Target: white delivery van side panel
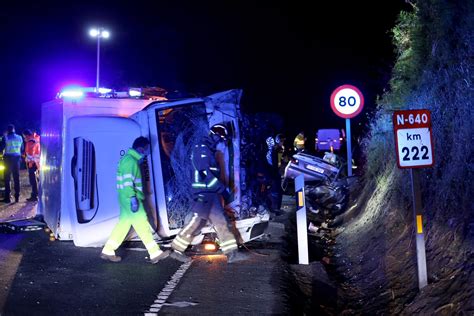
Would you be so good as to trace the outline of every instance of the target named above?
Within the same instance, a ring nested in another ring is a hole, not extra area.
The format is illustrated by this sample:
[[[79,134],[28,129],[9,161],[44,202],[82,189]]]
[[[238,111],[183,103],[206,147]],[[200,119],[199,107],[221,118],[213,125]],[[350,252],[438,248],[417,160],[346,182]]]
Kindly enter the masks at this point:
[[[72,226],[73,238],[75,246],[94,247],[103,246],[118,220],[120,212],[116,187],[116,172],[119,160],[131,146],[135,138],[140,136],[140,128],[136,122],[130,119],[117,117],[83,116],[70,118],[67,123],[65,154],[64,159],[64,184],[62,213],[67,213]]]

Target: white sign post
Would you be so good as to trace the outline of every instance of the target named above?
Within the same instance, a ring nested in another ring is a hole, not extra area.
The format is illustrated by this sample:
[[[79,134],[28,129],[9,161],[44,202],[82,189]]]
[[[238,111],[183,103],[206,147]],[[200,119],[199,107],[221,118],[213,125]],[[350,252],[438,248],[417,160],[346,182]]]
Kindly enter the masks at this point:
[[[295,186],[297,209],[296,214],[297,226],[297,230],[298,252],[299,264],[309,264],[308,245],[307,228],[307,218],[305,202],[304,181],[304,175],[302,174],[295,178]]]
[[[393,121],[395,138],[398,168],[410,168],[414,216],[416,231],[416,241],[417,261],[419,289],[421,289],[427,285],[427,274],[425,245],[423,228],[422,203],[418,172],[412,168],[431,167],[434,162],[432,146],[431,123],[431,118],[429,110],[408,110],[404,111],[395,111],[393,115]]]
[[[351,137],[350,119],[358,115],[362,111],[364,103],[364,98],[362,94],[359,89],[354,86],[350,85],[342,85],[334,90],[332,94],[330,99],[331,107],[335,114],[341,117],[346,119],[347,151],[347,158],[348,176],[352,176],[352,160]]]

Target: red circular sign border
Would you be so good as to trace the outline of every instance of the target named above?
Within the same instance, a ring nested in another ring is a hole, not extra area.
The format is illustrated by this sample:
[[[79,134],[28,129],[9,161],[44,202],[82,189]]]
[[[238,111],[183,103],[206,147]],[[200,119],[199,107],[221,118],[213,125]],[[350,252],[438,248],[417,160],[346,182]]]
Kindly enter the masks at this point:
[[[363,95],[360,90],[356,87],[351,85],[346,84],[341,86],[340,86],[333,91],[331,95],[330,100],[331,107],[334,113],[339,117],[348,119],[352,118],[356,116],[362,111],[364,104],[364,99]],[[360,105],[357,111],[351,114],[344,114],[337,111],[334,101],[334,99],[337,93],[341,90],[348,88],[354,90],[359,95],[360,99]]]

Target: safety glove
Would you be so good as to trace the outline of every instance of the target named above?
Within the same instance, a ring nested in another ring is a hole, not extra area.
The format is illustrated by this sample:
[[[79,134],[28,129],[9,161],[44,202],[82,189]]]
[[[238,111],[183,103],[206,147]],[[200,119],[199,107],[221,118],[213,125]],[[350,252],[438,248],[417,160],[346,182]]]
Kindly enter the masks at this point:
[[[138,200],[134,195],[130,200],[131,210],[133,213],[137,212],[139,208],[139,204]]]

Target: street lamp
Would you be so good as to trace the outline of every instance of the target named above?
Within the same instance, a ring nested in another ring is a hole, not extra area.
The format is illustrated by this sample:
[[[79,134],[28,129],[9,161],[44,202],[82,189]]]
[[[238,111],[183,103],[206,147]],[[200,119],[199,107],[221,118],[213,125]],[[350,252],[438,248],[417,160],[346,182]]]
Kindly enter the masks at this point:
[[[92,37],[96,37],[97,39],[97,65],[96,86],[96,92],[100,91],[99,90],[99,79],[100,59],[100,39],[102,38],[106,39],[110,37],[110,32],[101,27],[97,27],[99,28],[94,28],[89,31],[89,35]]]

